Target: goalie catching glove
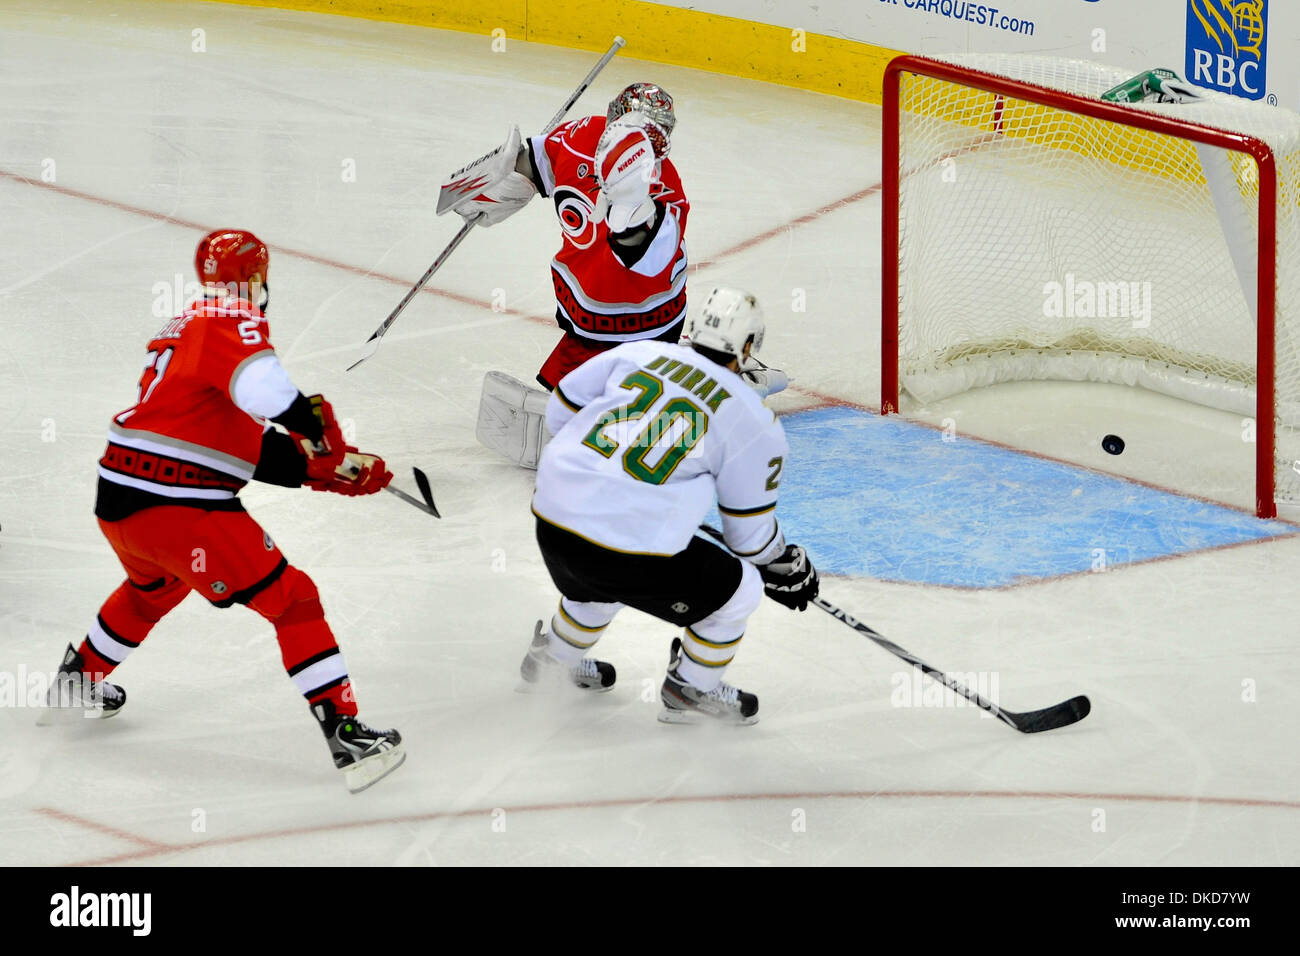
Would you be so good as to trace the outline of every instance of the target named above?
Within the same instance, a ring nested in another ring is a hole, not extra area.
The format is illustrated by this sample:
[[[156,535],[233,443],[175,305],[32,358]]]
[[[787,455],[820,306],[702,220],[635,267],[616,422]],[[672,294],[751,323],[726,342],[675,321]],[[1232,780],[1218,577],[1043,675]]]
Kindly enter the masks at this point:
[[[484,226],[491,226],[507,218],[525,206],[538,192],[532,181],[516,169],[521,147],[521,136],[517,126],[512,128],[504,144],[452,174],[441,187],[436,212],[440,215],[451,209],[468,221],[475,221]]]
[[[800,546],[788,545],[780,555],[768,564],[758,566],[766,595],[786,607],[802,611],[819,593],[819,574],[807,557],[805,550]]]

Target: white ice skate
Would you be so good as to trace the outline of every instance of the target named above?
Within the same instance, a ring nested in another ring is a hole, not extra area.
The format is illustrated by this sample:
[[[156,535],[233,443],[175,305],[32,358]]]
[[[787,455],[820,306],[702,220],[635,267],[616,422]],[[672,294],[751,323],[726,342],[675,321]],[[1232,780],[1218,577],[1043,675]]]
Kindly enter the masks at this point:
[[[711,721],[741,725],[754,724],[758,719],[758,697],[724,682],[707,692],[694,687],[678,675],[677,668],[681,659],[681,639],[674,638],[670,655],[669,669],[661,689],[661,699],[664,705],[658,717],[659,722],[672,723],[697,723]]]
[[[521,692],[532,692],[544,690],[565,683],[566,671],[568,681],[580,689],[603,693],[612,689],[616,679],[616,672],[612,664],[584,657],[576,664],[568,668],[548,653],[548,638],[543,628],[543,622],[539,620],[535,625],[534,634],[527,653],[521,664],[520,670],[523,683],[516,688]]]

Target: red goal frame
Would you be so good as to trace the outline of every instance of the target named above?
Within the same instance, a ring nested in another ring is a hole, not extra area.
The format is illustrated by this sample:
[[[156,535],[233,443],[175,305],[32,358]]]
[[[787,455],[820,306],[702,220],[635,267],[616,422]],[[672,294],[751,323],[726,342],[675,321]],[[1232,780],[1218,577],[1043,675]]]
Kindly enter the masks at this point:
[[[897,56],[886,66],[883,78],[882,227],[881,414],[886,415],[899,412],[899,212],[901,177],[900,164],[900,90],[903,74],[929,77],[1003,97],[1067,111],[1096,119],[1247,154],[1256,161],[1259,177],[1256,404],[1256,514],[1262,518],[1276,517],[1274,465],[1275,443],[1275,374],[1277,166],[1272,148],[1259,138],[1132,109],[916,55]]]

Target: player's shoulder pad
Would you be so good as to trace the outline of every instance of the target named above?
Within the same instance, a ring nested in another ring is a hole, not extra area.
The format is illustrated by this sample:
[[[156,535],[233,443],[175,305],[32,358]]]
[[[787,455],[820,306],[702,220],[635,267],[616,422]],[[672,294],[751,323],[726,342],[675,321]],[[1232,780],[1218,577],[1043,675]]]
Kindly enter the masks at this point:
[[[565,142],[574,152],[594,156],[597,145],[604,131],[606,124],[606,118],[601,115],[594,115],[577,120],[561,129]]]
[[[266,323],[266,316],[247,299],[231,297],[225,298],[206,298],[197,300],[191,305],[190,310],[201,314],[205,317],[216,320],[232,320],[236,322],[251,320],[261,323]]]
[[[670,157],[665,157],[661,160],[660,173],[660,181],[666,185],[670,186],[677,192],[684,195],[680,175]]]
[[[205,338],[212,343],[225,342],[242,352],[251,348],[262,350],[273,348],[270,342],[270,330],[265,314],[250,302],[241,298],[228,298],[220,300],[200,300],[195,305]]]
[[[756,427],[766,426],[774,420],[773,412],[764,405],[761,397],[738,374],[714,362],[687,345],[649,341],[630,344],[646,347],[646,360],[652,363],[660,353],[703,372],[706,377],[691,388],[692,393],[707,405],[713,413],[724,419],[747,419]],[[690,382],[692,376],[688,373],[685,381]]]

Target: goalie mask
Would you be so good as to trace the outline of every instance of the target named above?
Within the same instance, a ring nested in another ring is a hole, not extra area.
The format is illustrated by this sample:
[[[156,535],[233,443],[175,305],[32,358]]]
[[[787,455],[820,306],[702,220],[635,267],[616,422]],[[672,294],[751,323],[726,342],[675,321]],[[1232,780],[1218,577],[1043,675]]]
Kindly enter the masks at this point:
[[[638,82],[628,86],[610,102],[607,112],[607,122],[612,123],[620,117],[630,113],[638,113],[646,117],[652,124],[647,132],[653,146],[656,159],[661,159],[669,153],[671,135],[676,123],[672,97],[658,86],[648,83]]]
[[[687,336],[691,345],[726,354],[743,363],[745,344],[751,343],[751,354],[757,354],[761,347],[764,335],[764,318],[755,296],[739,289],[720,287],[712,290],[699,313],[689,321]]]

